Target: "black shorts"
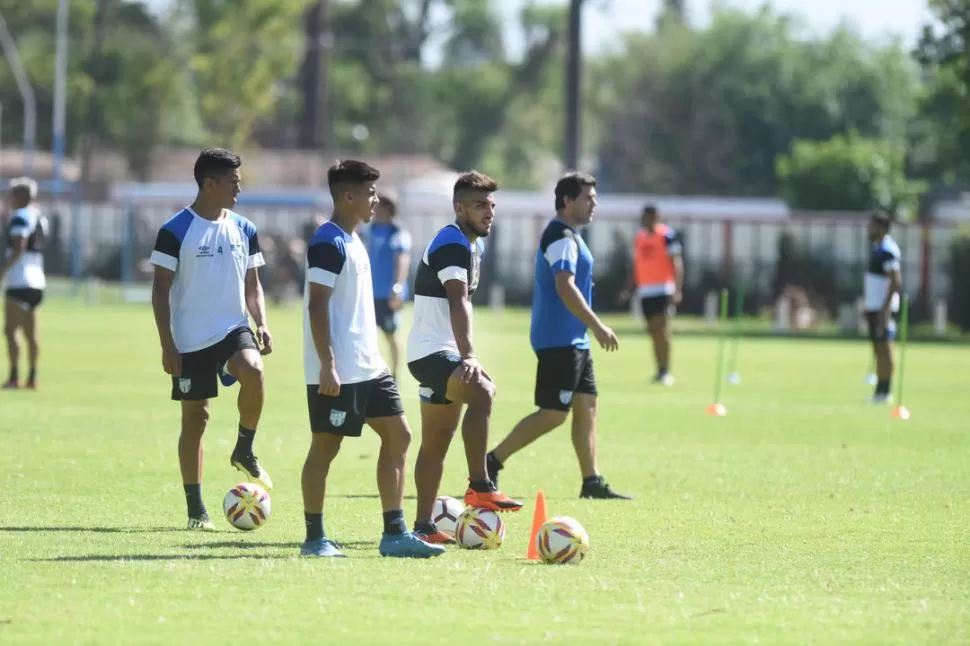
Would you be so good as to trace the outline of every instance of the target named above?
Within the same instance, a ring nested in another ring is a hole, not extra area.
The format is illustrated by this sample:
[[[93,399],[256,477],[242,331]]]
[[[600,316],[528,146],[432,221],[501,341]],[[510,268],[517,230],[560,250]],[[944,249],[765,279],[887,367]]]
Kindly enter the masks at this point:
[[[866,312],[865,315],[867,322],[869,339],[874,343],[893,341],[896,337],[897,330],[896,313],[893,313],[887,325],[884,326],[881,312]]]
[[[579,349],[571,346],[535,350],[538,361],[537,368],[535,390],[535,404],[538,408],[562,411],[570,411],[574,393],[596,395],[597,391],[592,357],[589,349]]]
[[[419,393],[421,401],[432,404],[445,405],[453,403],[446,397],[448,381],[456,369],[461,363],[461,357],[453,352],[441,351],[429,355],[408,363],[408,369],[419,385]]]
[[[30,310],[36,309],[41,303],[43,299],[44,293],[42,289],[28,288],[8,288],[6,291],[6,297],[17,302],[25,309]]]
[[[383,375],[368,381],[341,385],[340,392],[336,397],[318,394],[319,385],[307,385],[307,398],[311,432],[316,433],[324,432],[347,437],[357,437],[361,436],[364,423],[369,419],[385,417],[397,417],[405,414],[397,386],[389,372]]]
[[[246,326],[232,331],[223,339],[214,345],[192,352],[181,354],[182,370],[181,375],[172,378],[172,399],[178,401],[198,401],[216,397],[218,393],[219,369],[237,352],[244,349],[258,349],[251,330]]]
[[[671,299],[670,295],[660,295],[658,296],[647,296],[641,297],[640,301],[641,311],[644,319],[660,315],[665,316],[669,315],[669,311]]]
[[[398,328],[400,316],[398,311],[391,310],[388,299],[375,299],[374,304],[377,323],[378,327],[384,332],[388,334],[394,334]]]

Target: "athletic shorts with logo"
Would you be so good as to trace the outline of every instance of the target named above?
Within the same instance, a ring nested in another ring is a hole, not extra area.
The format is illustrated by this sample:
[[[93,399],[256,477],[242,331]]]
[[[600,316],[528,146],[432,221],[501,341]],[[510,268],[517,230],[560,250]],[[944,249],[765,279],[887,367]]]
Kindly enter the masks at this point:
[[[439,351],[408,363],[408,369],[419,385],[419,395],[421,400],[426,403],[441,405],[445,405],[453,403],[446,397],[448,382],[451,376],[461,363],[461,357],[453,352]]]
[[[896,339],[897,325],[895,318],[898,315],[894,312],[887,324],[884,323],[883,313],[879,312],[866,312],[865,315],[867,323],[869,339],[876,343],[890,341]]]
[[[580,349],[569,345],[569,347],[543,348],[535,351],[538,361],[537,366],[535,390],[535,405],[540,408],[561,411],[570,411],[574,393],[597,395],[597,390],[592,357],[589,349]]]
[[[244,349],[258,349],[252,331],[246,326],[231,331],[222,340],[211,346],[193,352],[181,354],[182,369],[180,376],[172,376],[172,399],[178,401],[197,401],[218,397],[219,368],[224,364],[237,352]]]
[[[361,437],[364,423],[369,419],[385,417],[397,417],[403,415],[404,410],[396,383],[388,371],[377,378],[361,382],[341,385],[339,395],[333,396],[319,394],[319,384],[307,385],[307,398],[311,432],[316,433],[328,433],[348,437]]]

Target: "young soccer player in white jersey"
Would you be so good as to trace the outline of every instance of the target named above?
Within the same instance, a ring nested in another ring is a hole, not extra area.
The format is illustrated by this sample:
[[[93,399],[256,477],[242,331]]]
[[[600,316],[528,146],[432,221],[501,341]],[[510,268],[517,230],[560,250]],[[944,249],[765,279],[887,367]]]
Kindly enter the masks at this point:
[[[864,277],[864,308],[876,362],[877,382],[871,402],[879,404],[888,403],[894,366],[892,348],[892,342],[897,334],[895,316],[899,313],[901,284],[901,256],[899,247],[890,235],[891,219],[884,213],[874,213],[870,218],[867,231],[870,244],[869,260]]]
[[[264,400],[263,364],[261,356],[272,352],[273,342],[267,324],[263,292],[256,269],[264,264],[255,224],[230,210],[240,192],[240,157],[224,149],[212,148],[203,150],[195,162],[194,175],[199,190],[194,202],[162,225],[149,261],[155,266],[152,299],[155,320],[161,344],[163,369],[172,377],[171,399],[181,402],[181,431],[178,452],[187,505],[189,529],[215,530],[201,497],[203,453],[202,437],[209,419],[209,400],[218,395],[218,379],[227,387],[239,380],[240,388],[238,399],[239,423],[237,441],[229,462],[251,480],[269,490],[273,487],[269,474],[260,466],[252,447]],[[256,328],[255,339],[247,316],[252,315]]]
[[[425,558],[443,554],[442,546],[428,544],[406,529],[403,507],[406,456],[411,437],[397,386],[380,354],[370,264],[367,250],[357,234],[358,226],[371,220],[379,200],[375,187],[381,173],[362,161],[346,160],[328,169],[328,182],[334,205],[333,217],[317,229],[307,249],[304,325],[304,363],[311,434],[311,442],[302,473],[306,537],[300,553],[305,556],[344,557],[336,543],[325,535],[323,520],[324,500],[329,469],[345,437],[360,437],[365,423],[378,434],[381,444],[377,467],[377,485],[382,504],[384,529],[378,550],[382,556]]]
[[[19,359],[20,349],[16,332],[22,331],[27,344],[29,373],[25,386],[29,389],[37,389],[37,364],[39,353],[36,320],[36,311],[42,301],[46,284],[43,255],[43,245],[47,232],[46,219],[32,203],[37,198],[37,185],[35,181],[26,177],[11,179],[9,196],[11,211],[7,233],[7,247],[0,268],[0,282],[5,282],[4,327],[10,365],[8,379],[3,385],[3,389],[16,389],[20,387],[19,374]]]
[[[487,476],[486,460],[489,426],[495,387],[476,356],[472,341],[472,297],[478,285],[485,238],[490,232],[495,213],[494,193],[499,186],[491,178],[475,171],[460,175],[454,186],[453,199],[456,221],[440,230],[426,248],[417,270],[414,293],[413,322],[407,349],[408,368],[420,385],[422,429],[422,441],[415,468],[417,496],[416,532],[431,543],[453,543],[454,539],[437,530],[432,520],[432,510],[440,485],[445,457],[460,420],[463,406],[468,406],[461,426],[470,483],[463,499],[467,505],[498,511],[519,511],[522,504],[500,492]]]

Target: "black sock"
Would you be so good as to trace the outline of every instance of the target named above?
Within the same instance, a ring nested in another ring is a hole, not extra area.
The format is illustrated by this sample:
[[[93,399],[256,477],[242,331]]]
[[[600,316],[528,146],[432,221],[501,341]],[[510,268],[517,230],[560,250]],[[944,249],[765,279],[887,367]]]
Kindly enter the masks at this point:
[[[238,456],[249,456],[252,452],[252,447],[256,431],[254,430],[247,429],[240,425],[239,427],[236,445],[233,451],[233,455]]]
[[[393,535],[405,533],[406,529],[406,525],[403,510],[391,510],[383,513],[384,533]]]
[[[481,493],[485,493],[489,492],[494,491],[494,487],[493,483],[489,480],[471,480],[469,486],[473,491]]]
[[[876,395],[888,395],[890,391],[890,380],[881,380],[877,382],[876,391]]]
[[[586,486],[595,484],[599,484],[602,480],[602,476],[597,474],[593,476],[587,477],[583,479],[583,486]]]
[[[416,521],[414,524],[414,532],[421,533],[427,535],[432,533],[436,531],[436,527],[433,522],[429,519],[422,521]]]
[[[321,513],[317,514],[305,513],[306,541],[311,541],[316,540],[325,536],[323,522],[323,514]]]
[[[19,371],[16,366],[12,366],[10,369],[8,382],[17,382],[19,379]]]
[[[188,514],[190,518],[198,519],[207,513],[201,495],[201,484],[183,484],[187,504]]]
[[[493,452],[489,452],[486,457],[486,463],[489,473],[495,473],[503,469],[504,465],[501,460],[496,457]]]
[[[28,383],[32,383],[36,381],[36,368],[32,368],[29,370],[28,379]]]

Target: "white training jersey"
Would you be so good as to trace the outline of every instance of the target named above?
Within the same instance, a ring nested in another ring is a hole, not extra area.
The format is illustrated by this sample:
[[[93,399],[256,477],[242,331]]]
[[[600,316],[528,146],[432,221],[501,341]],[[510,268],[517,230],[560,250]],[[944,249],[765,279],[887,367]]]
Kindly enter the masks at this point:
[[[336,371],[341,384],[350,384],[368,381],[379,377],[388,370],[379,350],[370,261],[366,247],[356,233],[348,233],[331,221],[320,226],[311,239],[306,256],[306,283],[304,298],[304,364],[306,385],[320,384],[321,363],[312,335],[308,306],[309,302],[310,282],[332,288],[328,306],[330,335]]]
[[[12,239],[18,237],[26,238],[26,246],[22,255],[9,269],[5,276],[5,281],[7,289],[46,289],[46,280],[44,269],[43,248],[44,240],[48,233],[47,220],[35,206],[28,206],[13,211],[8,227],[7,236],[8,245],[5,258],[13,252]]]
[[[229,210],[217,221],[206,220],[186,207],[166,222],[158,233],[149,263],[176,272],[170,296],[172,334],[179,353],[188,353],[212,346],[226,337],[232,330],[249,325],[245,293],[245,277],[248,270],[263,266],[265,262],[259,246],[257,228],[251,221]]]
[[[407,361],[411,362],[438,352],[460,353],[451,322],[450,309],[444,284],[450,280],[457,280],[466,283],[469,300],[478,288],[481,263],[485,247],[482,238],[471,242],[455,223],[442,228],[426,247],[416,273],[414,295],[412,328],[408,338],[407,351]]]
[[[883,309],[890,285],[890,274],[895,271],[899,271],[901,267],[901,257],[900,250],[897,244],[889,235],[885,235],[880,241],[872,245],[863,284],[864,292],[864,308],[866,312],[877,312]],[[899,308],[899,293],[892,295],[891,310],[895,313]]]

